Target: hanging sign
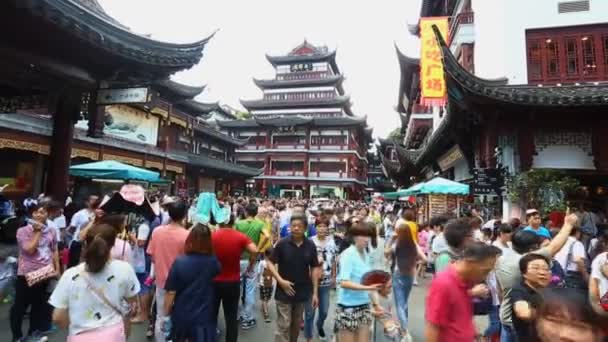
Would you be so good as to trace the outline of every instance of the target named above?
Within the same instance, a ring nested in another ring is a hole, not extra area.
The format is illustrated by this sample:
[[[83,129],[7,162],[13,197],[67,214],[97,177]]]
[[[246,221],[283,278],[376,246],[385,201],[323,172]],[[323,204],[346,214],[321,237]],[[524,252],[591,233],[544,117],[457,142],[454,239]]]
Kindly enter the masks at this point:
[[[473,172],[474,180],[471,186],[471,192],[475,195],[487,195],[500,194],[503,183],[500,170],[498,169],[491,169],[487,168],[485,169],[474,169]]]
[[[142,87],[138,88],[109,89],[99,89],[97,92],[97,104],[101,105],[118,104],[132,104],[147,103],[149,100],[149,89],[146,87]]]
[[[445,105],[447,92],[442,61],[442,54],[434,32],[431,26],[436,25],[444,39],[448,39],[448,17],[428,17],[420,19],[421,54],[420,63],[421,97],[421,105],[426,106],[441,106]]]

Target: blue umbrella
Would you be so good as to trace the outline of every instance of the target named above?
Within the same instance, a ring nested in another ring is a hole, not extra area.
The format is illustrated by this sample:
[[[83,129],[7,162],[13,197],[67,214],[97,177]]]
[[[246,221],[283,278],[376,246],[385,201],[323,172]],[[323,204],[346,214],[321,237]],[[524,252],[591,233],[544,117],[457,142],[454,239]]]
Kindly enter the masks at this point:
[[[102,161],[71,166],[69,170],[70,175],[79,177],[121,180],[136,180],[152,182],[157,182],[160,180],[159,173],[121,163],[116,161],[109,160],[107,161]]]
[[[427,182],[417,184],[403,191],[404,195],[434,194],[436,194],[468,195],[470,190],[469,189],[469,185],[460,183],[443,178],[437,177]]]

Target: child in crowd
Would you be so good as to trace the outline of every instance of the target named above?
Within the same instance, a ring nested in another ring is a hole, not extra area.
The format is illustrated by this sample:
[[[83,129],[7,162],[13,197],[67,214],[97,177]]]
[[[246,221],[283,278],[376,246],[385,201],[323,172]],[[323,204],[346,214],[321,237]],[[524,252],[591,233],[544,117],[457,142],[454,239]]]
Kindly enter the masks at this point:
[[[267,265],[270,263],[269,259],[272,254],[273,250],[272,248],[268,248],[264,253],[264,259],[259,263],[260,271],[257,273],[260,274],[260,298],[262,302],[262,313],[266,323],[270,323],[270,318],[269,314],[268,305],[272,295],[274,286],[274,279]]]

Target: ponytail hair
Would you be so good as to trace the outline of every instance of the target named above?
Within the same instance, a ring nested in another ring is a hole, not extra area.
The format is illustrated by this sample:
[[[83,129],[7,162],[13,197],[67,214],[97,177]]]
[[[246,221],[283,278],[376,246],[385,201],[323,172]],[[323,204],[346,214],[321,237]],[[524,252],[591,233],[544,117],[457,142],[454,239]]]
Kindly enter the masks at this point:
[[[111,250],[114,245],[117,234],[116,230],[113,226],[106,224],[99,224],[90,228],[87,232],[85,239],[84,259],[87,271],[93,273],[98,273],[103,269],[110,258],[110,254]]]

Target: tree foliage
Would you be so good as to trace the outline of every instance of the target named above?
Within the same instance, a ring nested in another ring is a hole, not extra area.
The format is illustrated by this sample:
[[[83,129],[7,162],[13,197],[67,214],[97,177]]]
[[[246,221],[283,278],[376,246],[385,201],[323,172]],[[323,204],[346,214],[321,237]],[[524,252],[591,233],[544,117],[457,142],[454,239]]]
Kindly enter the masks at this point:
[[[250,119],[252,116],[253,115],[249,112],[239,111],[238,110],[235,114],[239,120],[243,120]]]
[[[404,135],[402,132],[400,127],[398,127],[389,133],[388,138],[396,142],[401,143],[402,143],[404,139]]]
[[[545,213],[553,211],[564,211],[566,208],[566,195],[573,192],[580,185],[578,180],[568,176],[563,172],[555,170],[539,169],[535,169],[510,177],[507,181],[507,189],[509,197],[512,202],[520,202],[528,208],[536,208]]]

